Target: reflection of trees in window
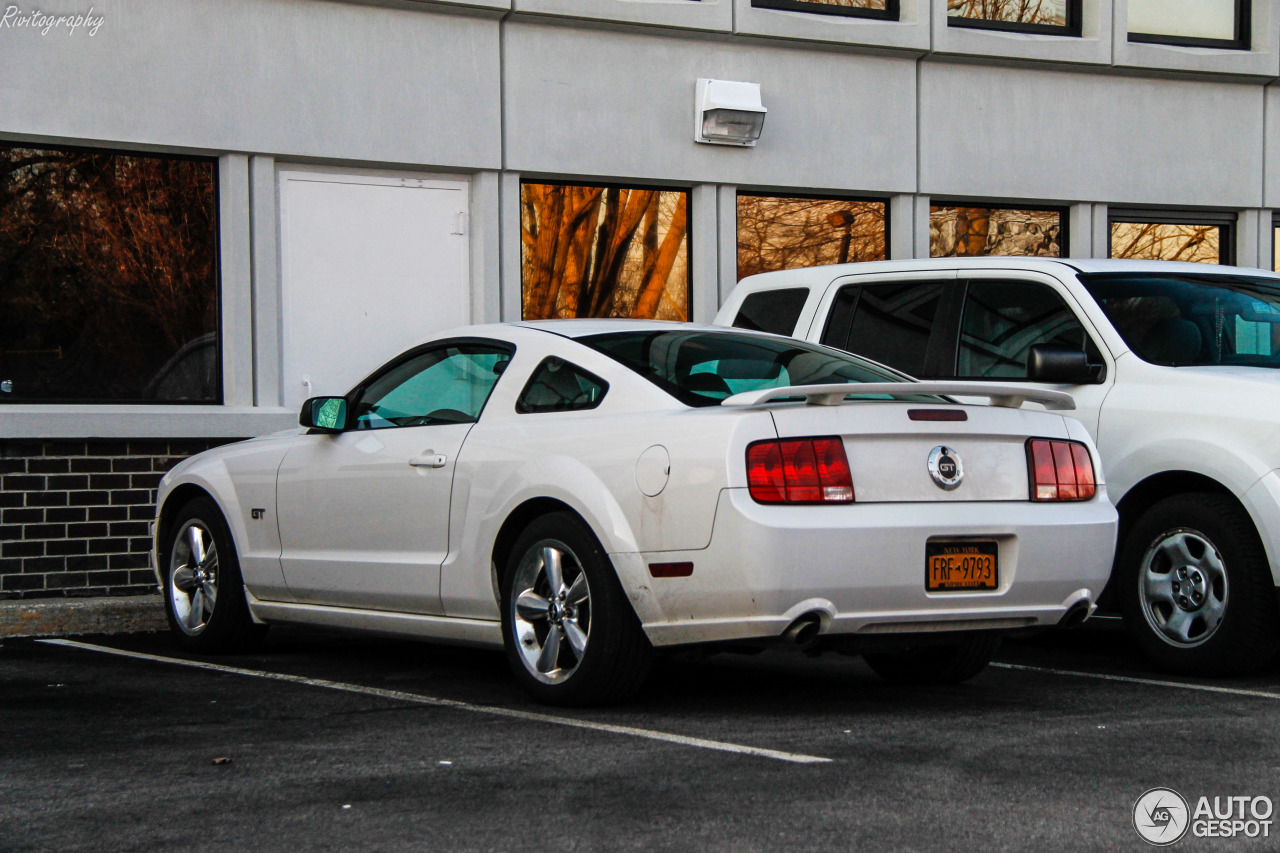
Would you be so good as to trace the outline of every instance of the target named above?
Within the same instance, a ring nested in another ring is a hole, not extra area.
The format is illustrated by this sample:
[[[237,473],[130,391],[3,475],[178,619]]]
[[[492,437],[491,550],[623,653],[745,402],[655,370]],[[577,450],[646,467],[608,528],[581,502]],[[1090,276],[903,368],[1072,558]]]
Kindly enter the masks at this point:
[[[738,279],[768,271],[858,261],[884,260],[885,256],[885,202],[802,198],[739,194],[737,204]]]
[[[216,166],[213,161],[19,147],[0,147],[0,379],[12,380],[12,392],[0,395],[0,400],[195,400],[217,402]]]
[[[886,0],[798,0],[807,4],[836,6],[852,8],[882,10],[886,8]]]
[[[1066,26],[1068,22],[1067,15],[1067,0],[948,0],[948,15],[952,17],[1012,23],[1053,26]]]
[[[522,256],[522,316],[526,319],[585,317],[627,317],[684,320],[688,318],[687,192],[633,188],[524,183],[521,187]]]
[[[1062,257],[1062,213],[1057,210],[1043,210],[953,206],[932,206],[930,218],[930,257],[981,256],[1000,255]]]
[[[1113,258],[1183,261],[1216,264],[1221,262],[1221,225],[1123,222],[1112,222],[1111,227],[1111,254]]]

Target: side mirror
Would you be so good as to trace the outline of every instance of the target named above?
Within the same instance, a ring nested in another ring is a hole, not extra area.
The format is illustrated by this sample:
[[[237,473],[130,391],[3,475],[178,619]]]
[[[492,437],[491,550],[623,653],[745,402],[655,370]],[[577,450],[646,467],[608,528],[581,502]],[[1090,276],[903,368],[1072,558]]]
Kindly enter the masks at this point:
[[[1101,365],[1089,365],[1085,351],[1066,346],[1050,344],[1038,344],[1030,348],[1027,365],[1027,381],[1060,384],[1092,384],[1100,381],[1103,369]]]
[[[313,397],[304,402],[299,418],[299,425],[325,433],[336,433],[344,431],[347,427],[348,408],[346,399],[342,397]]]

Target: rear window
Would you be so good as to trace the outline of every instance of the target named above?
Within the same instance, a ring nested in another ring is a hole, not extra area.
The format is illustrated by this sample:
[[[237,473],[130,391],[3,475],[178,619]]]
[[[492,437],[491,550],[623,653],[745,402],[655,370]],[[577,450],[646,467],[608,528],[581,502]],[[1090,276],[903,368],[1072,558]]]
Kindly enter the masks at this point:
[[[733,324],[736,327],[754,331],[759,331],[788,336],[792,335],[803,307],[809,296],[809,290],[805,287],[755,292],[746,296]]]
[[[694,331],[652,331],[597,334],[576,339],[581,343],[614,359],[654,383],[684,403],[693,407],[714,406],[733,394],[787,386],[858,382],[890,382],[909,381],[909,377],[845,352],[803,342],[775,339],[756,335]],[[937,401],[936,397],[914,395],[911,399]],[[889,395],[864,395],[869,399],[890,399]]]

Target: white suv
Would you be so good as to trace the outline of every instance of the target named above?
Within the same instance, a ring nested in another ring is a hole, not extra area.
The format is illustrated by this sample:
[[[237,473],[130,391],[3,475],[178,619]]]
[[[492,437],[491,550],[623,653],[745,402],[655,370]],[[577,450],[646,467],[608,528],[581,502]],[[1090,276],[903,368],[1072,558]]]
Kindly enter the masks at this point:
[[[850,264],[766,273],[739,282],[714,322],[775,332],[847,349],[922,378],[1027,381],[1069,392],[1100,451],[1109,493],[1119,508],[1121,524],[1115,566],[1102,605],[1120,610],[1132,635],[1158,664],[1175,671],[1204,674],[1240,673],[1262,667],[1280,647],[1280,310],[1280,276],[1255,270],[1181,263],[989,257]]]

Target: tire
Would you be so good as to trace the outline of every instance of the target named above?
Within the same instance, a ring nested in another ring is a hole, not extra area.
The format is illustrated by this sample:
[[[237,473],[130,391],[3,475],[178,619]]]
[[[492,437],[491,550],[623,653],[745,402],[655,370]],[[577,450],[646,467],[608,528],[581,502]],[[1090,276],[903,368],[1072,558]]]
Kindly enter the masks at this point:
[[[652,664],[653,651],[601,545],[587,525],[577,516],[563,511],[535,519],[515,540],[501,583],[504,643],[510,667],[520,685],[541,703],[572,706],[616,703],[630,698],[641,688]],[[553,584],[557,570],[561,580]]]
[[[993,658],[1000,645],[1002,635],[977,631],[955,643],[922,647],[901,652],[865,654],[864,658],[868,665],[886,681],[903,684],[957,684],[969,680],[984,670]]]
[[[1191,493],[1169,497],[1152,506],[1138,518],[1122,543],[1119,562],[1119,597],[1127,629],[1144,653],[1161,668],[1177,673],[1210,676],[1237,675],[1258,670],[1269,662],[1280,646],[1280,609],[1265,552],[1249,517],[1234,500],[1216,493]]]
[[[266,636],[266,626],[255,624],[250,616],[234,544],[224,517],[211,498],[199,497],[184,505],[173,520],[160,555],[166,612],[172,634],[181,648],[200,653],[233,653],[251,650]]]

